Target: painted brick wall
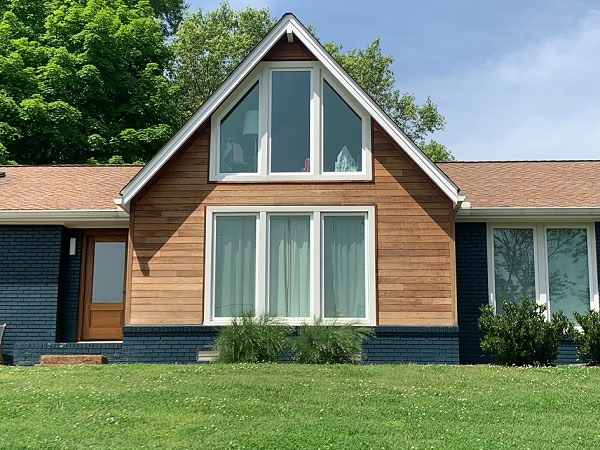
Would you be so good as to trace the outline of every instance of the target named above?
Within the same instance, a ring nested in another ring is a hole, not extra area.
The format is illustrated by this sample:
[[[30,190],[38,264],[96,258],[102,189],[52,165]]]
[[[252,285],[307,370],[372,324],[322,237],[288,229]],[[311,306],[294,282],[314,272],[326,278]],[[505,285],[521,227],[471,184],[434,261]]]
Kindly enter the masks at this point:
[[[3,351],[6,363],[11,363],[14,343],[18,341],[55,341],[61,243],[61,226],[0,226],[0,323],[8,323],[3,342]]]
[[[458,327],[422,327],[380,326],[375,328],[375,336],[365,341],[363,348],[366,363],[439,363],[458,364]],[[210,348],[213,344],[219,328],[215,327],[198,325],[196,326],[126,326],[123,330],[123,356],[128,362],[195,363],[197,350]]]
[[[83,231],[64,228],[62,231],[62,249],[59,291],[58,296],[57,341],[62,342],[72,342],[76,341],[77,335],[79,296],[81,261],[81,255]],[[70,238],[76,238],[76,250],[75,255],[69,255],[69,250]]]
[[[39,363],[41,355],[102,355],[106,357],[109,363],[119,363],[124,362],[122,347],[122,343],[77,343],[71,342],[67,343],[47,342],[18,342],[14,344],[13,364],[23,366],[31,366]]]
[[[491,357],[482,351],[479,345],[482,334],[478,328],[477,322],[480,314],[479,307],[488,303],[488,280],[486,228],[486,223],[457,223],[455,232],[456,244],[457,290],[460,357],[460,364],[470,364],[491,362]]]

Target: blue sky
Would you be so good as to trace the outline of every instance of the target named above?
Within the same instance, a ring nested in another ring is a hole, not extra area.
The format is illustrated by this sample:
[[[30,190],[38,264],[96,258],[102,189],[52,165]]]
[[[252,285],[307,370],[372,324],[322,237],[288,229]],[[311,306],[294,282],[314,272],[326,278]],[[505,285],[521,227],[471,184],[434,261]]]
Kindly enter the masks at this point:
[[[393,67],[398,88],[402,91],[414,93],[420,103],[429,95],[446,118],[446,129],[433,137],[450,148],[457,160],[600,159],[600,0],[348,0],[344,1],[310,0],[231,0],[230,5],[238,10],[246,6],[268,7],[273,16],[279,17],[291,11],[305,24],[313,24],[321,41],[337,41],[347,50],[357,47],[363,48],[379,35],[383,53],[393,55],[395,61]],[[215,9],[218,0],[189,0],[190,11]]]

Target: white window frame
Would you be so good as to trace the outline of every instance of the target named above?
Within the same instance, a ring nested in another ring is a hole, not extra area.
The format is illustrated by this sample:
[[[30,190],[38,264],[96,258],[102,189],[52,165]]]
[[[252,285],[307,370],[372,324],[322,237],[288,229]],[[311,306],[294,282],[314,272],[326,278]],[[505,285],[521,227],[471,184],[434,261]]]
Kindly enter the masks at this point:
[[[589,304],[590,311],[600,311],[597,270],[595,228],[594,223],[581,223],[546,222],[542,223],[526,223],[522,224],[500,223],[488,224],[487,229],[488,284],[490,306],[497,312],[497,300],[495,296],[494,239],[493,235],[494,229],[508,228],[513,229],[533,229],[536,302],[541,305],[546,305],[546,319],[550,319],[552,312],[552,306],[549,300],[549,281],[547,271],[547,230],[556,228],[585,229],[587,234],[587,241],[590,299]]]
[[[372,181],[371,116],[332,75],[331,77],[319,61],[282,62],[261,62],[255,68],[211,117],[211,135],[209,165],[209,181],[243,182],[318,181]],[[311,75],[310,98],[310,172],[270,172],[270,163],[271,148],[270,141],[272,73],[276,71],[309,71]],[[325,80],[361,119],[362,129],[361,171],[353,172],[324,172],[322,166],[323,144],[323,110],[322,93]],[[257,169],[257,173],[221,173],[219,168],[220,136],[220,122],[257,81],[259,92],[259,115]]]
[[[323,317],[324,303],[322,292],[322,215],[360,215],[365,217],[365,318],[335,318],[336,323],[351,323],[359,325],[376,325],[375,248],[375,206],[207,206],[206,213],[204,316],[204,325],[229,325],[234,317],[214,317],[214,281],[213,258],[215,247],[214,230],[215,216],[244,214],[257,216],[255,313],[259,315],[268,311],[268,237],[268,216],[293,214],[310,215],[311,263],[310,274],[310,317],[296,318],[278,317],[281,322],[291,325],[300,325],[304,323],[312,323],[313,317]],[[324,319],[323,323],[331,323],[333,319]]]

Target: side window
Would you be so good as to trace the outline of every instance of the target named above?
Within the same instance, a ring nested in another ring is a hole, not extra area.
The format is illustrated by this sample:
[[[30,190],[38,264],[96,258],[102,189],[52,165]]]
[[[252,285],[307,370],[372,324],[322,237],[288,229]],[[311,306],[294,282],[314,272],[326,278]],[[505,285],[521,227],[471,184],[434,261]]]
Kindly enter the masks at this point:
[[[257,82],[246,94],[229,112],[220,122],[219,172],[224,173],[257,173],[258,146],[258,119],[259,97],[259,87]]]

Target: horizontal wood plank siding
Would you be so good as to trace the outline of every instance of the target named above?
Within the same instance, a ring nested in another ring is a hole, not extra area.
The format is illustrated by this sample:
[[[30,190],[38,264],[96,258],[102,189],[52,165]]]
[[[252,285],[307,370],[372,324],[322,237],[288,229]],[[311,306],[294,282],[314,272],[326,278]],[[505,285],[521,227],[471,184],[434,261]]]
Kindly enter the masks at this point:
[[[397,146],[378,125],[373,123],[374,182],[340,183],[207,183],[209,131],[206,127],[193,144],[176,156],[169,167],[136,199],[131,234],[133,245],[129,324],[199,324],[203,321],[204,251],[204,229],[205,205],[376,205],[377,223],[377,269],[378,325],[456,325],[454,273],[452,261],[454,244],[452,204],[414,163]]]
[[[265,61],[311,61],[316,60],[315,56],[300,42],[295,38],[293,42],[289,43],[285,34],[267,53],[263,59]]]

